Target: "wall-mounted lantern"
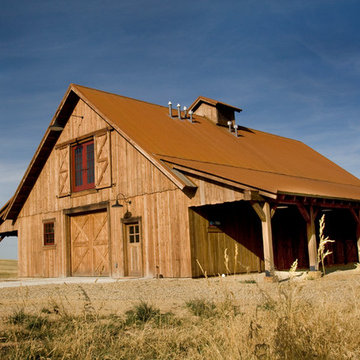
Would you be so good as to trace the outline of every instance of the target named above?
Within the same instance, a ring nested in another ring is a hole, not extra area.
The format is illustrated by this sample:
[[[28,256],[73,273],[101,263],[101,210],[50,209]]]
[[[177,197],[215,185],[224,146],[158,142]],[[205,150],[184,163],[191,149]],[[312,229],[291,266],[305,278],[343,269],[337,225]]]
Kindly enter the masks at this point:
[[[119,197],[121,197],[124,204],[125,204],[126,210],[125,215],[124,213],[124,218],[127,219],[132,217],[131,211],[130,213],[128,210],[128,205],[132,204],[130,199],[129,201],[123,193],[118,193],[118,196],[117,194],[116,198],[115,204],[112,205],[112,208],[121,208],[125,206],[119,202]]]

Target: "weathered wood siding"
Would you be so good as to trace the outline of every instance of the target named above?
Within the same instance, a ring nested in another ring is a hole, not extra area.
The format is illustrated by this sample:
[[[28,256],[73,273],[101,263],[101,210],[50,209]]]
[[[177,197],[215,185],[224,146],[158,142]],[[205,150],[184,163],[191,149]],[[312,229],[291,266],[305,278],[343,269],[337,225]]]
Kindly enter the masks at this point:
[[[333,253],[325,258],[325,265],[345,264],[358,262],[356,231],[356,225],[355,220],[348,209],[335,209],[332,211],[326,212],[325,219],[325,224],[324,235],[335,241],[334,243],[328,243],[325,247]],[[319,221],[317,221],[317,233],[319,233],[318,225]],[[318,220],[322,216],[322,212],[318,216]]]
[[[192,273],[194,277],[203,276],[199,263],[207,275],[215,275],[225,273],[238,273],[263,270],[263,252],[260,221],[248,202],[233,203],[210,206],[194,207],[189,210],[191,241],[192,263]],[[216,221],[220,224],[214,227],[209,226],[211,221]],[[226,256],[228,259],[228,265],[226,266]]]
[[[70,118],[58,141],[57,148],[53,150],[20,213],[17,222],[19,230],[19,276],[69,276],[69,225],[68,216],[64,214],[64,210],[84,207],[91,204],[107,203],[114,204],[117,194],[121,193],[133,202],[127,207],[133,216],[142,217],[144,276],[154,276],[158,274],[168,277],[191,276],[190,249],[187,209],[189,199],[163,174],[115,131],[105,132],[111,137],[107,140],[111,145],[111,172],[112,186],[71,194],[66,191],[59,191],[59,179],[61,171],[69,167],[62,165],[59,159],[60,150],[66,148],[72,140],[106,128],[107,124],[83,102],[79,101],[72,114],[85,118],[74,117]],[[123,235],[121,219],[127,208],[113,208],[109,207],[110,267],[109,271],[112,276],[124,276]],[[55,219],[55,246],[43,246],[43,221],[47,219]],[[70,175],[65,185],[70,187]]]
[[[244,199],[244,193],[238,189],[233,187],[217,183],[211,180],[206,180],[202,178],[196,176],[192,176],[188,175],[188,177],[198,188],[194,196],[190,198],[187,198],[187,202],[188,206],[197,206],[213,204],[219,204],[227,202],[232,202],[242,200]]]
[[[213,181],[207,181],[195,176],[188,177],[199,187],[196,192],[188,195],[182,191],[136,149],[113,129],[84,102],[80,100],[74,110],[58,141],[35,184],[18,217],[17,224],[19,231],[19,276],[72,276],[71,255],[71,216],[75,216],[77,211],[82,213],[91,206],[99,204],[107,211],[109,246],[109,267],[107,271],[110,276],[119,277],[126,275],[124,244],[124,235],[122,220],[126,211],[131,212],[132,216],[141,218],[142,232],[143,272],[145,276],[190,277],[194,274],[194,266],[191,262],[191,254],[188,207],[237,201],[243,199],[242,192],[229,186],[223,186]],[[70,164],[71,144],[78,140],[82,142],[88,135],[95,137],[95,160],[96,188],[71,194],[71,168]],[[54,218],[55,226],[55,246],[43,246],[43,222]],[[125,206],[121,208],[111,208],[119,193],[132,202],[126,206],[120,194],[119,201]],[[246,255],[240,260],[247,264]],[[250,260],[251,269],[257,268]]]
[[[279,270],[288,270],[296,259],[298,259],[298,268],[309,269],[309,258],[307,245],[306,224],[296,206],[290,206],[287,208],[281,209],[277,209],[272,219],[273,247],[275,268]]]

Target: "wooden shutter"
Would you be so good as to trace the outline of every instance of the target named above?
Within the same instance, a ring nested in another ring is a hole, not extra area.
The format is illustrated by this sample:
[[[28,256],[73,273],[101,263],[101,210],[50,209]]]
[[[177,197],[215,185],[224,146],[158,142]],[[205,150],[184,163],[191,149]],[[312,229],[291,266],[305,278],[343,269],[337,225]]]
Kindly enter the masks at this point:
[[[95,136],[95,178],[96,188],[103,188],[112,186],[111,169],[111,157],[110,136],[110,132],[106,132]]]
[[[66,196],[70,194],[70,158],[69,153],[70,149],[69,146],[64,147],[57,150],[58,168],[59,173],[58,178],[58,195],[59,197]]]

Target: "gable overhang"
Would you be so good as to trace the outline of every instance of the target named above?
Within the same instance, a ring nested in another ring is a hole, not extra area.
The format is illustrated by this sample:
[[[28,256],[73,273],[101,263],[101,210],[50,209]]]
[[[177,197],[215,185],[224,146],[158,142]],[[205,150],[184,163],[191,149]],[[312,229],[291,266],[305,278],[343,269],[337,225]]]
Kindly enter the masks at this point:
[[[43,137],[15,193],[8,206],[3,218],[4,220],[11,219],[15,221],[31,191],[47,160],[61,133],[61,131],[54,131],[49,128],[56,122],[64,127],[67,121],[75,107],[79,99],[77,95],[72,90],[70,85],[62,100]]]
[[[70,84],[47,129],[21,181],[18,186],[14,195],[1,210],[0,223],[8,219],[15,221],[29,195],[51,152],[60,136],[63,131],[53,131],[50,127],[56,123],[64,128],[78,102],[81,99],[109,125],[113,128],[127,141],[135,148],[182,191],[190,185],[154,156],[144,150],[115,124],[100,111],[95,105],[91,103],[75,84]]]

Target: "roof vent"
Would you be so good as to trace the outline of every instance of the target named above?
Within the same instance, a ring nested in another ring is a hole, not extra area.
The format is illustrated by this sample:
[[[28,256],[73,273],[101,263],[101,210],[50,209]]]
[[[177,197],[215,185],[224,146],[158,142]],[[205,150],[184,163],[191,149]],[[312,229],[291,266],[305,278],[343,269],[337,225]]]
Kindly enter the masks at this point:
[[[181,119],[181,106],[178,102],[177,106],[178,112],[178,117],[180,121]]]
[[[235,123],[234,128],[235,136],[238,137],[238,125],[236,124]]]
[[[185,106],[183,107],[184,115],[185,120],[187,117],[187,107]]]
[[[172,119],[172,105],[171,101],[168,102],[169,111],[169,115]]]
[[[229,120],[227,123],[229,132],[231,133],[232,131],[232,121]]]
[[[193,112],[191,109],[189,112],[190,122],[193,123]]]

